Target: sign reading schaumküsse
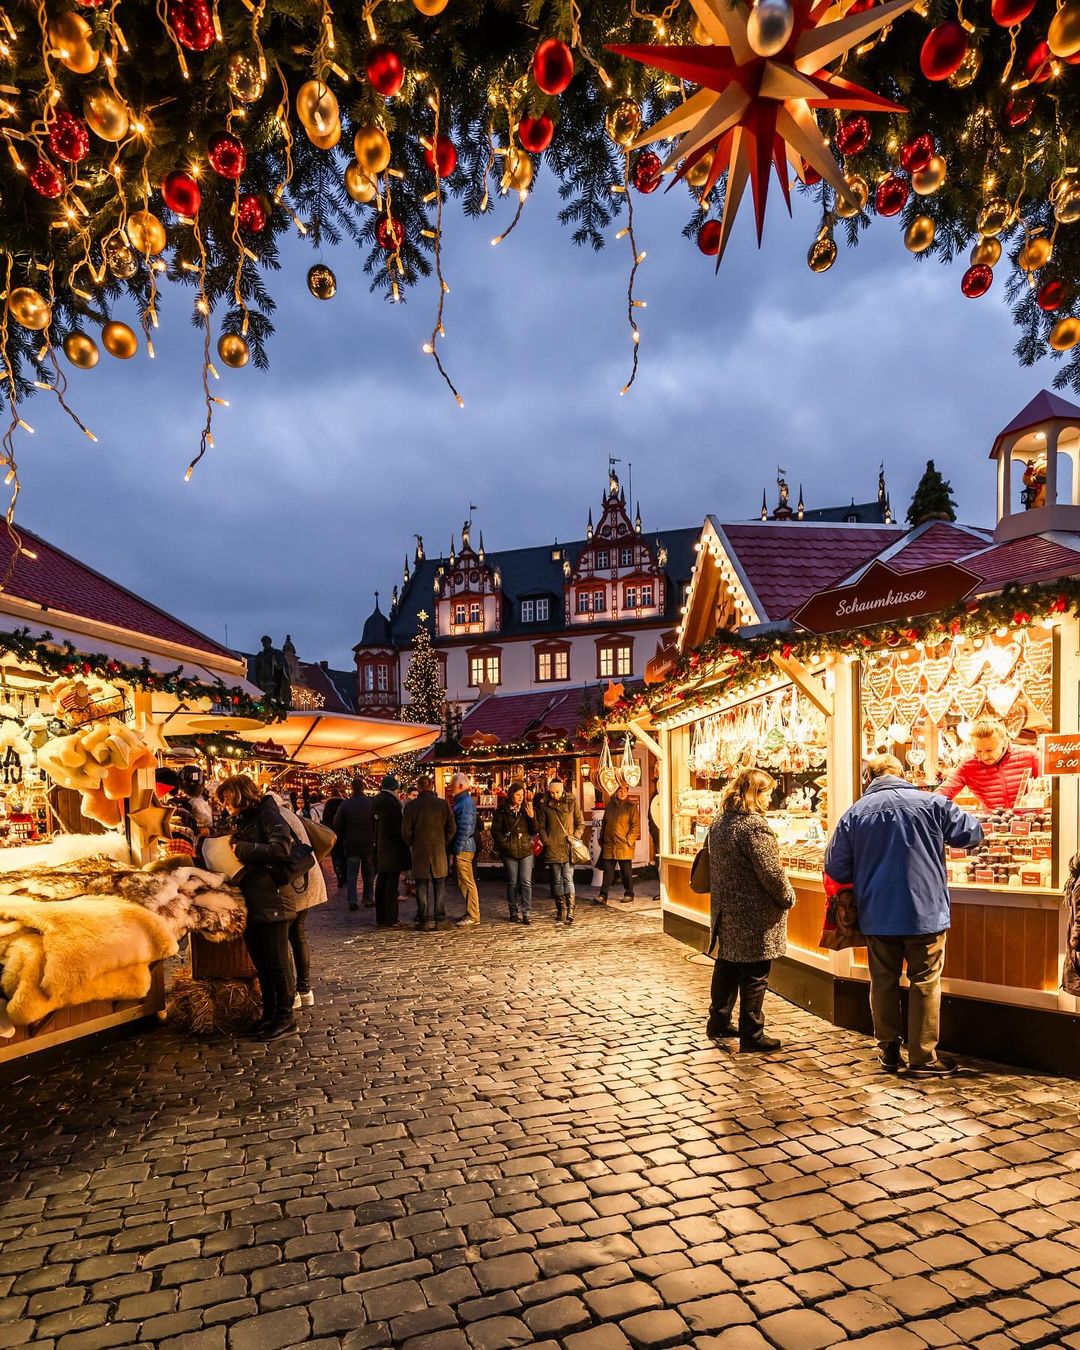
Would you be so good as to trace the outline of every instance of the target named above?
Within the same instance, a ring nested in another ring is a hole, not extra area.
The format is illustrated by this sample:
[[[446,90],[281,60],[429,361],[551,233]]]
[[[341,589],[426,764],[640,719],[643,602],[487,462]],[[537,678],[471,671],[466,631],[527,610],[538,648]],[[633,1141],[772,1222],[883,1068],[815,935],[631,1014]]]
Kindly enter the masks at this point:
[[[875,559],[857,581],[848,585],[821,591],[810,597],[792,618],[795,623],[812,632],[824,633],[914,617],[945,609],[965,597],[977,583],[978,576],[955,563],[945,563],[901,573]]]

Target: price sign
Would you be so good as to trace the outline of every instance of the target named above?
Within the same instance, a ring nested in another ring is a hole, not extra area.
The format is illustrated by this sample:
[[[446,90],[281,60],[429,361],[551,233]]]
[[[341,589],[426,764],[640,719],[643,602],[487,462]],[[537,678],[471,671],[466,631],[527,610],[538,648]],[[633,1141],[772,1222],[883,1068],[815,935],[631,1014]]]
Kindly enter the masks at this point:
[[[1080,775],[1080,734],[1045,734],[1040,737],[1040,749],[1044,776]]]

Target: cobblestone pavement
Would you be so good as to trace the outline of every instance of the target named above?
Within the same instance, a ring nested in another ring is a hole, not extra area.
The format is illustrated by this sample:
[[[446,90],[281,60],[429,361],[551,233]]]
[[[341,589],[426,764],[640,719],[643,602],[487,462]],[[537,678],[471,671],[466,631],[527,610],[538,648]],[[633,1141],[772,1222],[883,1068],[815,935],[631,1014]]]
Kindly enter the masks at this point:
[[[83,1350],[137,1344],[179,1350],[269,1350],[298,1344],[325,1350],[396,1346],[470,1350],[526,1345],[567,1350],[670,1346],[809,1350],[852,1341],[865,1350],[1080,1345],[1080,1084],[987,1069],[958,1080],[909,1086],[873,1071],[869,1043],[770,997],[769,1026],[787,1042],[784,1055],[765,1059],[711,1046],[702,1036],[709,967],[661,934],[658,914],[581,905],[574,929],[555,928],[547,900],[529,930],[507,924],[491,890],[479,930],[376,933],[368,913],[353,917],[330,905],[314,916],[318,1005],[303,1014],[304,1036],[268,1047],[241,1041],[187,1041],[163,1028],[111,1046],[80,1046],[45,1074],[7,1089],[0,1131],[0,1344]]]

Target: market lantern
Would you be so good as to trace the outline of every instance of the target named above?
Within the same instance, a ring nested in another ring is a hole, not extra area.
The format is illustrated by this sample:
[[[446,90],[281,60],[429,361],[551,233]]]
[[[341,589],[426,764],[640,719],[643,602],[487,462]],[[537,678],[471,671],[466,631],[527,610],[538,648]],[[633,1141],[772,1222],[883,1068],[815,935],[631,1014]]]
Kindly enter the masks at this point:
[[[920,54],[920,67],[924,76],[931,81],[944,81],[960,67],[968,50],[968,35],[963,26],[956,20],[948,20],[932,30],[923,43]]]
[[[167,174],[162,183],[162,195],[166,205],[177,214],[192,219],[197,215],[201,205],[201,189],[195,179],[187,171],[176,169]]]
[[[207,155],[211,168],[222,177],[232,180],[239,179],[246,167],[246,150],[237,137],[226,131],[220,131],[212,135],[207,145]]]
[[[878,184],[875,193],[875,208],[878,214],[888,217],[895,216],[902,210],[908,199],[910,191],[907,181],[895,175],[891,175]]]
[[[395,96],[400,90],[404,80],[405,70],[400,55],[387,45],[377,45],[369,53],[366,65],[366,71],[369,82],[376,91],[386,97]]]
[[[546,114],[535,117],[525,117],[518,123],[517,132],[520,144],[528,153],[539,154],[546,150],[552,142],[554,131],[554,122]]]
[[[869,120],[863,113],[846,117],[841,123],[836,138],[836,145],[842,155],[847,156],[860,154],[869,146],[871,138],[871,129]]]
[[[439,134],[433,147],[429,146],[424,149],[424,159],[427,167],[433,172],[437,171],[439,178],[449,177],[454,171],[457,165],[458,155],[456,147],[451,139],[445,135]]]
[[[966,298],[979,298],[989,290],[993,281],[993,270],[985,264],[975,264],[967,269],[961,280],[961,289]]]
[[[549,38],[541,41],[536,49],[533,60],[533,76],[536,84],[544,93],[554,96],[561,94],[569,86],[574,74],[573,56],[568,45],[557,39]]]

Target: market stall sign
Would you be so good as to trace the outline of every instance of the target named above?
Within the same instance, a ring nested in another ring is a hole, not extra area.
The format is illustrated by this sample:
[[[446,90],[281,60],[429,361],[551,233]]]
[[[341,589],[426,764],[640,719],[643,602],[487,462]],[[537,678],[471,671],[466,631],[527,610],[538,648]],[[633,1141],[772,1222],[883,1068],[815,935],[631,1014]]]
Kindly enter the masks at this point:
[[[980,579],[972,572],[954,563],[943,563],[912,571],[900,572],[875,559],[855,583],[821,591],[810,597],[793,616],[794,623],[811,632],[826,633],[915,617],[947,609],[968,595]]]
[[[284,760],[288,758],[286,750],[271,740],[266,742],[258,742],[253,744],[250,752],[254,758],[268,760]]]
[[[1080,774],[1080,734],[1073,733],[1059,734],[1043,734],[1039,739],[1041,756],[1044,775],[1053,776],[1076,775]]]

